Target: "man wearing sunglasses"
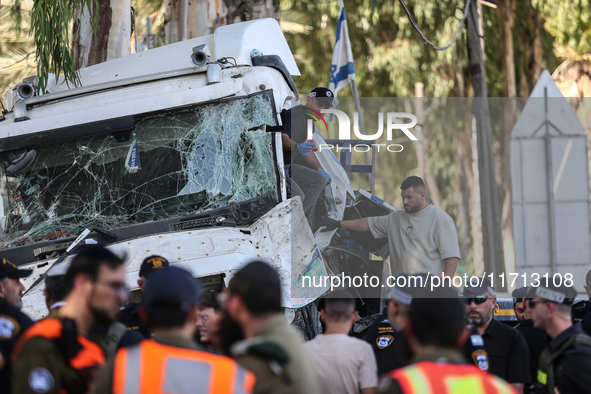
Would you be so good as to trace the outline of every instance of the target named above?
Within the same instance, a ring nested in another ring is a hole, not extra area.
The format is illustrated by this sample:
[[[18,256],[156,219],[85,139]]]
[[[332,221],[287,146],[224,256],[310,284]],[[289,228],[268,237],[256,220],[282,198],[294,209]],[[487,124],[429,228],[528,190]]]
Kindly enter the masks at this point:
[[[403,333],[413,353],[412,365],[390,372],[380,386],[380,394],[433,394],[437,393],[460,394],[495,394],[515,392],[508,384],[497,377],[481,371],[477,366],[466,364],[458,348],[470,335],[463,318],[464,313],[462,304],[458,299],[454,288],[435,288],[432,292],[419,296],[413,295],[408,305],[407,325]],[[423,298],[426,294],[430,298]]]
[[[532,318],[532,309],[527,307],[527,287],[523,287],[515,290],[512,294],[514,298],[514,304],[521,303],[523,310],[523,318],[515,328],[515,329],[521,333],[527,343],[530,354],[530,382],[535,382],[537,379],[537,370],[539,357],[543,351],[547,346],[549,340],[545,330],[535,327]],[[532,393],[534,392],[525,387],[524,393]]]
[[[564,285],[556,286],[549,284],[549,286],[532,287],[528,292],[527,308],[532,310],[532,318],[534,326],[545,330],[551,339],[548,348],[541,354],[538,366],[538,380],[534,385],[535,393],[555,393],[556,388],[559,393],[589,393],[591,386],[591,338],[584,333],[579,324],[572,324],[571,317],[571,306],[577,293],[573,288]]]
[[[502,324],[493,318],[494,312],[497,302],[495,293],[488,278],[482,278],[477,281],[469,282],[464,290],[463,299],[467,317],[470,323],[474,325],[484,341],[484,345],[489,361],[489,371],[512,384],[519,393],[523,393],[525,384],[530,382],[529,359],[529,350],[525,341],[521,334],[512,328]],[[471,359],[475,356],[467,346],[468,341],[463,349],[465,356]]]
[[[105,362],[105,352],[98,342],[104,338],[93,338],[95,325],[102,323],[110,324],[127,296],[125,277],[124,261],[105,248],[95,245],[84,247],[72,260],[66,274],[66,280],[72,287],[62,307],[52,310],[48,317],[35,323],[22,335],[13,352],[14,392],[26,394],[43,393],[57,394],[64,392],[71,393],[85,393],[92,387],[92,381],[99,369]]]

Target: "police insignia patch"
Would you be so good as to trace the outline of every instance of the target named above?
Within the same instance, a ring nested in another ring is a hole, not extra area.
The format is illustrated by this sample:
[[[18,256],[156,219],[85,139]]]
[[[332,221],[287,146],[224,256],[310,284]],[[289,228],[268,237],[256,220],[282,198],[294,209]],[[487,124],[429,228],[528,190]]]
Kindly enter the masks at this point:
[[[390,335],[381,335],[376,338],[376,342],[377,346],[381,349],[383,349],[389,346],[390,346],[394,339],[394,337]]]
[[[29,374],[28,382],[30,387],[34,392],[39,393],[47,393],[53,388],[54,384],[54,379],[51,373],[47,369],[43,368],[34,368]]]
[[[472,357],[475,363],[481,370],[485,372],[488,371],[489,366],[488,361],[488,357],[486,351],[482,349],[478,349],[480,350],[477,350],[472,353]]]
[[[15,335],[19,333],[20,327],[19,323],[11,317],[6,315],[0,315],[0,340],[5,340],[12,339]]]

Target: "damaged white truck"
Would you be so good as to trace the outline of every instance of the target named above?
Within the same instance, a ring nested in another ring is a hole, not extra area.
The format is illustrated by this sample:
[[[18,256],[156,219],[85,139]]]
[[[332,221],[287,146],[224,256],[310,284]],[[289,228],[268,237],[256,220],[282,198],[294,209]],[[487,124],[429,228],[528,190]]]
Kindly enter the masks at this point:
[[[261,257],[277,269],[283,281],[283,301],[288,317],[301,307],[308,329],[316,324],[308,315],[313,315],[310,304],[326,291],[325,287],[311,288],[293,298],[291,293],[302,272],[324,275],[339,270],[338,251],[328,251],[334,233],[314,233],[303,212],[299,198],[287,199],[280,133],[266,130],[280,123],[280,112],[297,104],[299,99],[292,76],[300,73],[278,24],[271,18],[221,27],[213,34],[124,57],[80,70],[80,87],[69,86],[60,78],[50,77],[46,94],[38,93],[34,77],[9,90],[4,99],[8,110],[0,124],[1,182],[0,256],[22,267],[35,270],[25,281],[24,311],[36,319],[46,315],[41,276],[54,264],[85,243],[103,243],[116,253],[127,256],[127,285],[135,291],[140,263],[149,254],[161,255],[202,279],[208,288],[220,289],[242,265]],[[349,208],[357,213],[355,193],[333,154],[325,151],[316,155],[333,178],[318,203],[320,214],[342,219]],[[361,205],[373,204],[367,195],[356,197],[365,201]],[[379,215],[389,210],[378,204]]]

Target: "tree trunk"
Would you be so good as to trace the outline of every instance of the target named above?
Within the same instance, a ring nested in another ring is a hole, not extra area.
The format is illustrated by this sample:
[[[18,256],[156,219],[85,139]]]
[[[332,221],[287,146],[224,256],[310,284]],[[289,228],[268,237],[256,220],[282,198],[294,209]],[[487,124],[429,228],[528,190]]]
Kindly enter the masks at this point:
[[[527,44],[527,61],[521,75],[520,82],[520,96],[524,97],[528,97],[540,76],[542,70],[543,52],[541,32],[543,25],[543,19],[539,11],[530,4],[527,6],[529,13],[525,18],[526,32],[524,40]]]
[[[188,20],[189,0],[167,0],[165,11],[165,41],[167,45],[173,43],[183,41],[188,38]]]
[[[211,34],[220,26],[226,25],[226,19],[228,11],[223,0],[191,0],[188,7],[187,32],[188,39]]]
[[[264,18],[270,17],[279,20],[279,10],[278,5],[279,3],[272,0],[253,0],[249,1],[245,0],[240,1],[236,0],[231,2],[228,7],[228,19],[227,17],[228,24]]]
[[[99,0],[93,4],[93,14],[98,12],[98,20],[96,34],[92,33],[91,16],[84,6],[82,13],[78,10],[75,15],[73,26],[72,46],[77,69],[83,68],[125,56],[130,54],[131,24],[130,0]],[[98,9],[95,7],[98,2]]]
[[[415,83],[415,108],[417,119],[417,123],[421,125],[421,127],[416,129],[419,141],[415,145],[417,157],[418,169],[420,176],[424,181],[427,187],[431,201],[435,206],[444,209],[439,187],[433,174],[430,170],[428,163],[429,157],[429,140],[425,137],[424,128],[426,114],[424,113],[423,98],[423,83]]]
[[[503,195],[502,204],[502,214],[501,223],[506,263],[514,270],[514,258],[512,224],[511,189],[511,178],[509,144],[511,136],[511,132],[516,120],[516,83],[513,38],[513,34],[515,10],[515,0],[499,0],[497,3],[497,9],[501,42],[501,60],[502,88],[503,96],[507,98],[503,100],[504,131],[501,148],[502,153],[501,170],[501,190]]]

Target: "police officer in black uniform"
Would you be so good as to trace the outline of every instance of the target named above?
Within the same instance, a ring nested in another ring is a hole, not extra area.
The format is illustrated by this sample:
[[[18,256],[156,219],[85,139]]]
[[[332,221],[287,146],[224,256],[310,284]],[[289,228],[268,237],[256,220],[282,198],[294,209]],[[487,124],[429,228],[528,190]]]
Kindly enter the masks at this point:
[[[380,376],[390,371],[405,365],[403,355],[398,350],[399,345],[393,346],[394,342],[404,340],[401,334],[393,329],[388,317],[388,309],[387,306],[367,330],[364,340],[371,345],[375,355],[378,368],[378,375]]]
[[[582,329],[584,330],[587,335],[591,336],[591,270],[589,270],[586,276],[586,284],[584,287],[588,295],[589,300],[580,301],[572,306],[572,315],[573,323],[581,322]]]
[[[545,350],[540,357],[537,376],[538,380],[535,384],[532,392],[554,394],[556,389],[563,394],[589,393],[591,389],[591,338],[584,334],[579,324],[572,324],[571,317],[571,305],[577,293],[574,289],[563,284],[559,286],[542,281],[541,286],[534,288],[528,293],[527,308],[532,310],[532,318],[535,327],[544,329],[550,337],[549,347]]]
[[[28,277],[33,271],[29,269],[25,270],[19,270],[14,264],[3,258],[0,265],[0,392],[4,394],[9,394],[12,392],[11,375],[12,370],[11,366],[11,353],[20,335],[33,324],[32,320],[20,310],[22,303],[20,297],[24,288],[20,281],[20,278]]]
[[[149,326],[140,318],[138,310],[138,304],[131,302],[123,307],[116,320],[126,325],[128,329],[136,331],[143,335],[144,338],[149,339],[151,336],[151,332]],[[153,271],[170,266],[168,260],[161,256],[153,255],[148,257],[142,262],[139,273],[138,285],[139,289],[143,292],[148,277]]]
[[[488,371],[511,383],[519,393],[523,388],[530,383],[529,358],[529,350],[526,342],[520,333],[494,319],[494,310],[497,304],[496,294],[488,278],[473,278],[464,289],[463,298],[468,319],[477,329],[483,340],[489,363]],[[469,349],[469,340],[463,348],[465,356],[476,361],[480,355]]]
[[[521,333],[527,344],[530,352],[530,381],[534,383],[537,379],[537,373],[538,361],[542,353],[547,347],[550,340],[545,330],[534,327],[533,321],[531,317],[533,310],[527,308],[527,287],[522,287],[513,291],[514,303],[521,303],[524,309],[524,319],[514,328]],[[524,388],[524,393],[527,394],[530,392],[528,384]]]
[[[384,374],[396,369],[406,366],[412,357],[411,349],[402,332],[407,326],[409,319],[407,313],[413,297],[428,298],[430,294],[429,289],[426,285],[427,275],[418,275],[400,275],[407,280],[403,282],[398,281],[398,285],[405,282],[406,286],[391,287],[388,305],[388,319],[391,324],[393,335],[385,331],[375,333],[372,338],[371,332],[366,336],[366,340],[371,337],[373,342],[377,345],[389,345],[376,353],[379,374]],[[488,371],[489,363],[483,340],[474,327],[468,326],[470,330],[470,335],[464,346],[470,351],[466,361],[473,363],[484,371]],[[414,279],[412,277],[421,277],[423,282]],[[391,341],[387,342],[391,335]],[[386,324],[381,321],[380,325]]]

